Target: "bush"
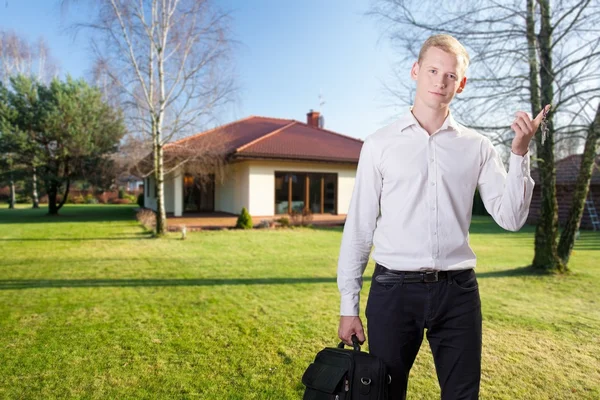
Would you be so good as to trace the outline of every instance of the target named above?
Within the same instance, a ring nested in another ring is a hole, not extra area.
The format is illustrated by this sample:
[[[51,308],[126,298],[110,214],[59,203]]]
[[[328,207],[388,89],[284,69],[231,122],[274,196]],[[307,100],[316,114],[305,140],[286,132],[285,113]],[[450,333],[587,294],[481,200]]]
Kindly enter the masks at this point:
[[[153,231],[155,227],[156,221],[156,215],[154,211],[147,209],[143,208],[136,213],[136,219],[148,230]]]
[[[21,194],[17,193],[15,197],[16,197],[16,204],[28,204],[33,203],[33,201],[31,197],[25,194]],[[10,197],[8,201],[9,203],[10,201]]]
[[[137,198],[137,203],[141,209],[145,207],[145,197],[143,193],[140,193]]]
[[[290,226],[290,222],[288,217],[282,217],[276,220],[282,227],[288,227]]]
[[[309,208],[305,208],[302,213],[302,222],[301,222],[303,226],[310,226],[312,223],[313,219],[313,215]]]
[[[98,204],[98,201],[95,196],[91,194],[87,194],[84,198],[85,203],[88,204]]]
[[[131,204],[131,201],[128,199],[123,198],[125,199],[114,198],[116,199],[111,199],[109,202],[112,204]]]
[[[130,201],[132,203],[136,203],[137,201],[137,197],[135,195],[131,194],[125,194],[124,199],[126,199]]]
[[[239,229],[251,229],[253,228],[253,224],[252,219],[249,213],[245,207],[243,207],[240,216],[239,216],[236,224],[236,228]]]
[[[96,195],[96,198],[100,204],[107,204],[108,202],[108,197],[106,193],[107,192],[103,192]]]
[[[83,196],[81,195],[77,195],[73,196],[69,196],[66,201],[70,204],[84,204],[85,202],[85,200]]]
[[[118,198],[120,199],[124,199],[126,194],[124,189],[119,189],[118,192]]]
[[[295,210],[292,210],[291,215],[292,225],[299,225],[301,222],[302,217],[302,213],[299,212]]]

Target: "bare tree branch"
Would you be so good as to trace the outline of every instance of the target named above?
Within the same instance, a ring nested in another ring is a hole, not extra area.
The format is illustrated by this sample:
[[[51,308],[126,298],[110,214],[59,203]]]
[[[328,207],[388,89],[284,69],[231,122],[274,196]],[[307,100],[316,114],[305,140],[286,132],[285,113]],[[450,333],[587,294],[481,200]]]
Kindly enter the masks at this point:
[[[205,143],[205,147],[195,147],[193,154],[169,145],[174,139],[199,130],[198,123],[203,118],[209,117],[231,101],[235,90],[232,71],[231,54],[232,46],[229,37],[229,14],[222,11],[210,0],[99,0],[98,5],[99,12],[96,20],[77,25],[79,29],[90,29],[102,43],[94,42],[94,50],[102,64],[107,87],[123,106],[130,125],[136,136],[145,135],[152,146],[152,156],[144,156],[144,174],[152,173],[157,183],[157,231],[160,235],[166,230],[163,193],[164,175],[178,168],[191,169],[206,176],[224,172],[220,165],[224,156],[220,152],[218,143]]]

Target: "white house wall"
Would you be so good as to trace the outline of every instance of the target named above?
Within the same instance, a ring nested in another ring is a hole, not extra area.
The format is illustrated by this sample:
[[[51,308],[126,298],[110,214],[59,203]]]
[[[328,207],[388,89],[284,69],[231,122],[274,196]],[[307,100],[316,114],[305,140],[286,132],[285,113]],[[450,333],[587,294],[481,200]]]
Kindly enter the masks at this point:
[[[165,208],[165,212],[169,213],[173,213],[175,208],[174,197],[174,186],[173,175],[166,175],[164,178],[164,194]]]
[[[347,214],[350,204],[350,202],[354,186],[356,174],[356,169],[352,168],[351,170],[342,169],[338,170],[338,202],[337,206],[338,214]]]
[[[347,214],[356,175],[356,167],[351,165],[346,166],[340,165],[320,163],[287,162],[271,161],[253,161],[248,163],[249,191],[250,196],[248,204],[249,206],[249,213],[254,216],[271,216],[274,214],[275,190],[275,172],[305,172],[328,173],[337,173],[338,179],[337,210],[338,214]]]
[[[237,214],[241,212],[242,207],[248,207],[249,199],[249,165],[247,162],[230,164],[226,167],[225,176],[223,183],[217,182],[215,186],[215,211],[220,211]]]
[[[176,216],[181,216],[183,205],[183,176],[178,172],[174,172],[165,176],[164,185],[164,190],[165,212],[172,213]],[[155,195],[156,191],[156,182],[153,175],[146,178],[146,184],[148,185],[148,189],[144,188],[144,193],[145,207],[157,211],[157,200]]]
[[[274,176],[275,170],[280,170],[273,165],[254,163],[249,166],[249,185],[250,189],[249,208],[249,212],[251,215],[262,216],[269,216],[274,214],[275,184],[275,180]]]
[[[173,178],[173,182],[174,182],[173,186],[174,206],[174,216],[182,216],[184,205],[183,203],[184,177],[183,171],[181,169],[174,173]]]
[[[146,179],[147,188],[144,188],[144,203],[145,207],[151,209],[155,211],[157,210],[157,203],[155,195],[155,180],[153,176],[148,176]]]
[[[274,212],[275,184],[275,172],[300,172],[333,173],[338,175],[337,194],[337,212],[342,215],[347,213],[353,189],[357,167],[322,163],[284,162],[274,161],[249,161],[227,165],[224,182],[215,184],[215,211],[221,211],[235,214],[239,214],[243,206],[247,208],[252,216],[272,216]],[[180,217],[183,207],[183,176],[179,172],[165,176],[165,211]],[[148,190],[144,190],[145,202],[146,207],[156,211],[155,184],[154,178],[150,175],[147,179]]]

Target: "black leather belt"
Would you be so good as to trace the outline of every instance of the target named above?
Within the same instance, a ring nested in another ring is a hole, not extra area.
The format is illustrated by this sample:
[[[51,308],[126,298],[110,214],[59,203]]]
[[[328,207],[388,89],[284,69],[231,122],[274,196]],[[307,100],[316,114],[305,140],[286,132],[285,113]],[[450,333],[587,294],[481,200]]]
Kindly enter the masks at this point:
[[[447,280],[449,275],[447,271],[425,271],[421,272],[415,271],[397,271],[388,269],[378,264],[376,265],[382,270],[375,278],[376,281],[380,283],[433,283],[442,280]]]

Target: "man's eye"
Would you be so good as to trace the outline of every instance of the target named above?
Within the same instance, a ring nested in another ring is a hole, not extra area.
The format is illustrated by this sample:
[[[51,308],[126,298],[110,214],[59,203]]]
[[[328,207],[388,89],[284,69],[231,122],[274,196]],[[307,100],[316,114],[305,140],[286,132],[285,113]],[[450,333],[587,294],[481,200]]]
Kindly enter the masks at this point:
[[[438,72],[437,71],[432,69],[433,70],[429,70],[429,72],[434,73]]]
[[[452,79],[456,79],[456,75],[451,74],[448,76]]]

